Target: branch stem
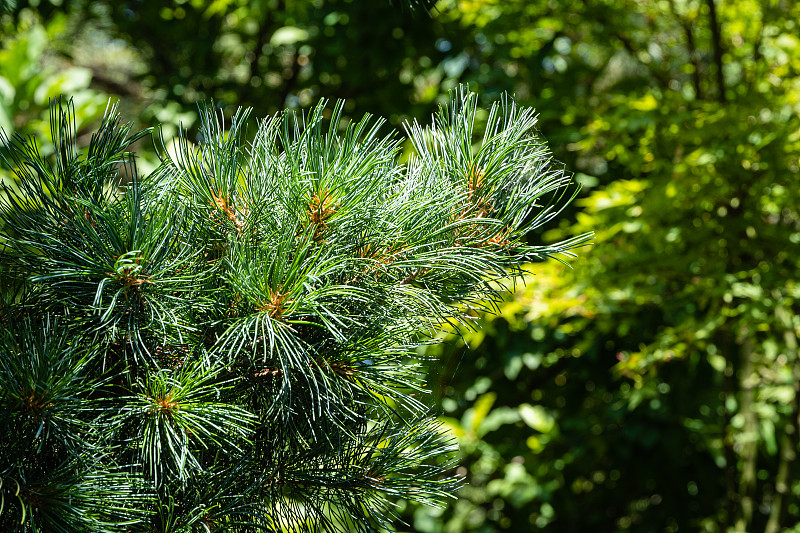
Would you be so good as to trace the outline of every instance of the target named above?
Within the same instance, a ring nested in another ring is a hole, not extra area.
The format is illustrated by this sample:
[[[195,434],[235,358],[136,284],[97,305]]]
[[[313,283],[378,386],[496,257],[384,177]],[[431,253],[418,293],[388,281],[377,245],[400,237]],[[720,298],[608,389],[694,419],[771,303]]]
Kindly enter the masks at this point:
[[[717,15],[716,9],[715,0],[705,0],[709,9],[709,13],[712,36],[712,40],[714,59],[716,66],[716,79],[718,95],[718,99],[721,104],[727,101],[725,92],[725,88],[723,66],[723,55],[721,34],[721,30]]]

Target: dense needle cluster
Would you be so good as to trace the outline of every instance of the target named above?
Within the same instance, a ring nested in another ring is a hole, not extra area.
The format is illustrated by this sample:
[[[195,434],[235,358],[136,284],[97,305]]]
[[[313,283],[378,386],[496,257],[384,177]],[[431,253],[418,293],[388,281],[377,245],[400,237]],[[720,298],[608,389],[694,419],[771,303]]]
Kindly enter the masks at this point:
[[[273,531],[372,531],[393,523],[392,501],[400,497],[434,504],[459,486],[448,462],[452,444],[426,406],[422,369],[414,350],[442,328],[470,323],[477,311],[491,309],[502,293],[500,281],[519,275],[521,263],[569,253],[585,236],[551,246],[530,246],[524,239],[531,230],[553,218],[568,200],[569,175],[553,164],[543,141],[534,134],[535,114],[505,99],[484,113],[485,133],[475,145],[476,96],[459,89],[430,125],[408,128],[414,154],[400,162],[400,139],[381,135],[382,121],[367,118],[343,128],[342,107],[320,105],[306,116],[286,113],[259,121],[253,131],[246,130],[248,111],[239,111],[227,124],[213,108],[204,111],[198,146],[181,136],[173,150],[162,149],[162,165],[148,176],[138,176],[128,147],[148,132],[132,134],[111,107],[86,150],[78,150],[70,104],[53,105],[51,124],[55,154],[43,156],[32,139],[1,139],[16,180],[0,190],[0,293],[0,531],[84,532]]]

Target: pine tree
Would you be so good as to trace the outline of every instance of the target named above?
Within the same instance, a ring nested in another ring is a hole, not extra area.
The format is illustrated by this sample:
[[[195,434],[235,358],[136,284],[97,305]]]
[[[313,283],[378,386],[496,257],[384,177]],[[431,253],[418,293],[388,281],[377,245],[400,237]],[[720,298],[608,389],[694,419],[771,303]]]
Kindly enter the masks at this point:
[[[342,105],[319,105],[308,114],[285,113],[258,121],[248,134],[248,110],[239,110],[228,122],[217,108],[205,107],[197,146],[181,134],[173,151],[158,142],[162,164],[148,176],[139,176],[129,147],[150,132],[133,133],[111,105],[86,150],[78,150],[71,103],[54,103],[50,114],[54,154],[44,157],[33,138],[0,138],[17,181],[2,185],[0,391],[0,530],[9,532],[372,531],[391,526],[393,501],[401,497],[434,504],[458,488],[449,460],[452,444],[426,405],[422,368],[414,350],[443,328],[470,326],[477,311],[491,311],[525,262],[571,255],[587,236],[548,246],[527,244],[526,235],[555,216],[571,198],[570,176],[553,162],[544,141],[535,133],[536,115],[507,98],[489,108],[481,141],[475,145],[476,96],[460,88],[428,125],[407,128],[414,154],[400,161],[401,139],[381,133],[383,122],[369,117],[343,128]]]

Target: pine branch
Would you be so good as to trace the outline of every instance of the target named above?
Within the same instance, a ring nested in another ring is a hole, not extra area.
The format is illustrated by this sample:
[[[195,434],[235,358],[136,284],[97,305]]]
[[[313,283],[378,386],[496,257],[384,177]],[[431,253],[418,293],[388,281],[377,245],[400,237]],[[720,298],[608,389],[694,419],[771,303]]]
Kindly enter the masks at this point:
[[[152,531],[226,528],[231,531],[375,531],[392,523],[392,500],[406,497],[434,505],[459,487],[448,462],[452,443],[428,413],[422,367],[415,350],[444,328],[474,327],[476,312],[492,312],[525,261],[550,257],[562,260],[591,237],[584,235],[553,244],[526,245],[527,233],[553,220],[576,193],[569,176],[552,158],[536,130],[536,114],[506,98],[489,109],[487,126],[476,144],[477,98],[460,87],[427,127],[414,123],[407,131],[416,154],[399,163],[400,139],[382,133],[383,121],[367,117],[343,128],[343,105],[322,102],[307,115],[284,113],[258,122],[252,135],[247,132],[248,110],[238,111],[229,122],[213,105],[202,109],[201,144],[191,144],[182,132],[173,153],[157,138],[162,164],[151,176],[138,176],[128,146],[147,132],[132,134],[111,105],[86,151],[77,149],[71,104],[56,102],[51,111],[55,155],[44,158],[33,139],[8,139],[5,156],[18,181],[0,190],[0,212],[5,226],[0,241],[0,273],[4,284],[0,351],[0,436],[12,445],[0,448],[0,494],[20,503],[0,514],[0,523],[56,531]],[[107,498],[111,505],[101,509],[96,498]]]

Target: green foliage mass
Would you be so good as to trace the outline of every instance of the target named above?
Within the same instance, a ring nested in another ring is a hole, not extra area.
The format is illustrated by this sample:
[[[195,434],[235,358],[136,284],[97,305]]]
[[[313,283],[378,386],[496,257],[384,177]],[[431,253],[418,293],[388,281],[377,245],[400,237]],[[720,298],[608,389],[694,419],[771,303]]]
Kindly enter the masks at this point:
[[[198,123],[193,101],[211,95],[224,102],[257,105],[262,115],[284,105],[307,107],[319,96],[349,97],[344,114],[358,119],[366,108],[386,116],[392,125],[430,114],[457,83],[468,82],[487,103],[506,91],[540,111],[539,124],[558,159],[575,171],[584,191],[555,237],[597,229],[596,246],[573,262],[574,270],[536,263],[526,286],[500,306],[500,318],[486,319],[478,332],[462,331],[463,339],[477,352],[432,347],[442,362],[428,380],[462,449],[461,472],[467,478],[458,500],[442,511],[399,504],[414,531],[676,531],[789,531],[798,521],[798,372],[797,245],[800,241],[797,188],[800,163],[798,7],[795,2],[687,0],[640,2],[632,0],[440,0],[427,16],[376,2],[320,1],[224,2],[174,2],[147,14],[148,24],[133,24],[124,16],[144,17],[135,2],[73,2],[68,10],[47,2],[2,20],[13,38],[3,40],[3,55],[33,30],[44,36],[36,62],[2,58],[1,77],[23,63],[51,66],[26,72],[49,76],[54,64],[88,68],[92,75],[75,87],[122,94],[142,123],[164,122],[167,134],[181,120],[195,135]],[[39,80],[23,89],[0,81],[0,97],[7,103],[10,86],[30,104],[6,104],[6,117],[19,117],[15,126],[48,124],[33,96]],[[122,61],[91,62],[109,55],[79,51],[106,49],[113,42]],[[160,49],[165,63],[153,60],[160,43],[173,43]]]

